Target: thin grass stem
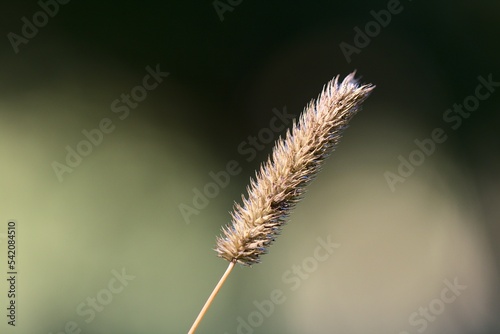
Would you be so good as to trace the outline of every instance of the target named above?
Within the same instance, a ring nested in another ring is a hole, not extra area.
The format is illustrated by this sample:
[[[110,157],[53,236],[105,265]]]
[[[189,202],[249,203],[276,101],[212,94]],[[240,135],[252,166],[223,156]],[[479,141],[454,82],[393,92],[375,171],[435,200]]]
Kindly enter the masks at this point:
[[[196,330],[205,314],[213,301],[215,297],[231,272],[236,262],[235,261],[231,261],[228,267],[223,275],[217,284],[201,310],[189,331],[188,334],[193,334]]]

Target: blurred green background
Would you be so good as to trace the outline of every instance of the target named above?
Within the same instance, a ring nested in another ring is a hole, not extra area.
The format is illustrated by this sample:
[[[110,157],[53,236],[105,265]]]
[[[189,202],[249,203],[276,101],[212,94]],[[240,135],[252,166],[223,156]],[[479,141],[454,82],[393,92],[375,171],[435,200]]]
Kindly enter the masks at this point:
[[[500,333],[499,271],[500,257],[500,141],[498,137],[500,90],[492,93],[455,131],[442,119],[445,111],[474,93],[480,76],[500,82],[499,1],[400,1],[398,14],[347,62],[339,45],[344,42],[354,45],[355,26],[361,29],[395,1],[216,2],[230,8],[219,17],[213,2],[129,1],[60,3],[57,11],[14,51],[8,33],[22,34],[24,16],[29,22],[45,6],[35,1],[2,4],[0,12],[3,40],[0,46],[0,273],[1,333],[171,333],[186,333],[228,263],[214,255],[215,238],[257,167],[271,151],[272,143],[263,144],[254,157],[240,150],[270,124],[275,109],[297,115],[337,73],[343,77],[356,69],[361,80],[378,86],[350,127],[342,142],[291,217],[291,221],[259,266],[235,268],[199,328],[198,333]],[[416,148],[414,140],[428,139],[434,128],[443,128],[448,138],[392,192],[383,174],[397,171],[399,154],[407,158]],[[18,308],[16,329],[7,325],[6,225],[10,218],[18,223]],[[234,159],[242,169],[200,210],[186,219],[179,208],[184,204],[193,207],[194,193],[213,181],[209,172],[220,173]],[[53,166],[55,160],[64,165],[68,146],[73,150],[86,138],[82,131],[97,129],[104,118],[114,127],[59,181]],[[156,65],[169,75],[123,118],[123,112],[115,113],[111,103],[143,84],[143,77]],[[323,262],[308,268],[320,237],[341,245]],[[465,287],[451,303],[442,303],[442,291],[455,280]],[[286,299],[265,312],[257,310],[278,289]],[[123,272],[131,276],[121,290],[114,276]],[[296,266],[311,269],[307,274],[291,274]],[[297,286],[286,279],[293,276]]]

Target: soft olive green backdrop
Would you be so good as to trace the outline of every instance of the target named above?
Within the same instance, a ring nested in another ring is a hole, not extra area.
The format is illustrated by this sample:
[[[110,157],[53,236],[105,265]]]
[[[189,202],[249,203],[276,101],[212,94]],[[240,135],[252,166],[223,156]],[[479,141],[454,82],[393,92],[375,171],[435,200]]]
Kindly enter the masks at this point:
[[[7,34],[22,34],[23,16],[31,21],[42,5],[35,2],[0,5],[3,40],[0,44],[0,306],[0,333],[186,333],[227,264],[212,251],[221,226],[229,222],[233,201],[239,200],[251,176],[273,147],[263,141],[277,110],[295,115],[337,74],[345,75],[356,69],[363,80],[378,86],[348,130],[339,147],[291,216],[291,221],[260,264],[252,268],[236,267],[200,326],[198,333],[482,333],[496,333],[500,330],[499,313],[500,164],[498,135],[500,90],[492,92],[455,130],[443,118],[445,111],[477,92],[478,76],[500,82],[498,36],[498,2],[400,1],[401,11],[347,62],[339,45],[343,42],[354,45],[355,27],[362,29],[393,1],[240,2],[220,20],[212,2],[71,1],[59,7],[58,12],[15,52]],[[7,326],[6,224],[10,218],[18,223],[18,268],[17,327]],[[417,148],[414,141],[428,139],[435,128],[442,128],[446,136],[403,183],[396,183],[392,192],[383,174],[397,172],[400,155],[407,159]],[[198,212],[185,219],[179,207],[192,206],[195,193],[213,181],[210,172],[219,173],[234,159],[242,169],[219,187]],[[59,179],[52,164],[66,164],[67,146],[74,150],[86,137],[83,132],[98,128],[104,119],[109,133],[94,136],[97,143],[79,149],[92,151]],[[140,94],[148,66],[170,73],[123,118],[125,102],[112,106],[124,94]],[[339,245],[331,254],[318,250],[319,238]],[[251,136],[259,139],[257,155],[241,152],[251,146]],[[123,272],[129,280],[115,280]],[[279,294],[278,303],[268,301]]]

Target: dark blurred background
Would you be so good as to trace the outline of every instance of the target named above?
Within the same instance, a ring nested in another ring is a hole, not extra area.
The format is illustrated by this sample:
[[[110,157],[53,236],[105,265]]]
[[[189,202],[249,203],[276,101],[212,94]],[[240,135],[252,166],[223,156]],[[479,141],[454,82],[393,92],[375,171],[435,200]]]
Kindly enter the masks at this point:
[[[73,1],[63,4],[44,0],[1,5],[0,18],[3,40],[0,44],[0,215],[2,222],[0,241],[5,244],[7,219],[18,220],[20,256],[19,331],[28,333],[60,333],[71,320],[85,333],[184,333],[189,327],[226,265],[212,250],[221,226],[228,223],[233,201],[239,199],[249,178],[272,150],[272,143],[261,143],[254,156],[242,153],[241,147],[248,148],[249,136],[259,136],[279,110],[295,116],[337,74],[342,78],[356,69],[360,80],[377,86],[322,173],[263,262],[253,268],[237,268],[200,327],[199,333],[500,333],[498,272],[500,261],[500,138],[498,134],[500,97],[499,86],[455,129],[443,119],[446,111],[476,92],[480,77],[500,83],[499,1],[365,1],[265,2],[235,1],[195,2],[125,1],[119,2]],[[330,261],[320,264],[294,292],[281,275],[312,254],[318,238],[329,235],[342,246]],[[407,158],[417,147],[413,141],[429,138],[434,128],[442,128],[448,137],[405,181],[388,186],[386,172],[397,173],[400,155]],[[124,269],[136,278],[88,322],[77,311],[78,305],[106,288],[114,270]],[[411,315],[440,296],[444,281],[456,278],[468,288],[425,326],[410,322]],[[143,82],[148,67],[170,73],[123,118],[111,105]],[[107,118],[114,127],[79,162],[58,177],[54,162],[65,164],[68,152],[86,139],[82,131],[95,129]],[[197,209],[193,199],[212,179],[209,173],[222,171],[234,159],[242,170]],[[355,46],[356,26],[361,30],[387,7],[395,9],[387,25],[374,32],[364,46],[346,57],[340,45]],[[257,309],[253,301],[266,299],[274,288],[285,292],[287,299],[260,322],[250,316]],[[27,20],[32,23],[36,15],[41,22],[30,39],[22,35]],[[1,321],[2,334],[17,331]],[[49,7],[51,15],[35,14]]]

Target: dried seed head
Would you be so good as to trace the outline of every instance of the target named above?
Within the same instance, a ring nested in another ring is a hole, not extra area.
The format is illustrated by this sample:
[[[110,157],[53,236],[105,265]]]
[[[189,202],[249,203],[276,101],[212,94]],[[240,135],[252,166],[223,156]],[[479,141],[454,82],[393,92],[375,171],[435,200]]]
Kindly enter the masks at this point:
[[[242,197],[242,205],[235,203],[231,223],[222,229],[223,235],[217,238],[216,251],[219,257],[246,265],[250,265],[260,262],[260,255],[265,254],[267,249],[279,234],[291,211],[304,193],[306,187],[319,171],[323,162],[336,147],[351,118],[357,113],[363,101],[367,98],[374,87],[373,85],[360,85],[354,77],[355,73],[351,73],[339,85],[338,76],[328,83],[316,101],[311,101],[301,115],[298,123],[294,122],[292,130],[288,130],[285,138],[277,140],[272,154],[256,173],[255,180],[251,179],[247,188],[248,198]]]

